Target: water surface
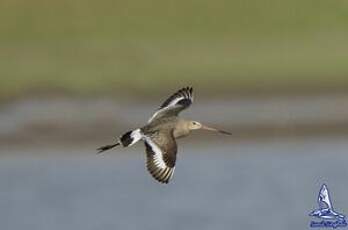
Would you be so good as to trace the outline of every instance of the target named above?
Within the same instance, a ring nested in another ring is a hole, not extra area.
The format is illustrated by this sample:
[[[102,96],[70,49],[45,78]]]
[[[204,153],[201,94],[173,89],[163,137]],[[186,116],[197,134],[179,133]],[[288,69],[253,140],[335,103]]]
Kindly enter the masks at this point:
[[[20,150],[10,150],[9,154],[1,156],[0,167],[0,229],[5,230],[53,230],[70,229],[74,230],[105,229],[165,229],[169,230],[186,229],[308,229],[310,218],[307,214],[317,207],[316,198],[321,184],[325,182],[329,186],[336,210],[348,215],[348,167],[348,142],[343,138],[322,138],[287,139],[259,142],[241,142],[236,144],[214,145],[181,143],[177,166],[173,181],[167,185],[160,184],[153,180],[145,170],[144,161],[143,146],[122,150],[122,154],[107,154],[103,156],[95,156],[93,152],[77,147],[72,150],[55,149],[50,151],[34,149]]]

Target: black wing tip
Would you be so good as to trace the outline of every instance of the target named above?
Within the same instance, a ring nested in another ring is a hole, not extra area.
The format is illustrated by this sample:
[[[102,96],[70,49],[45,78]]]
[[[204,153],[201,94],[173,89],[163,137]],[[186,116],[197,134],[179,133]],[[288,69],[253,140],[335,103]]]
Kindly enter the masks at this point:
[[[162,184],[165,185],[169,184],[169,181],[158,181]]]
[[[168,184],[170,182],[173,175],[173,173],[172,169],[168,169],[168,171],[167,172],[163,171],[158,173],[158,172],[151,171],[149,170],[150,173],[155,180],[163,184]]]
[[[167,179],[162,178],[162,177],[155,172],[157,170],[155,169],[156,170],[150,169],[148,166],[148,169],[147,167],[148,171],[152,177],[153,178],[158,182],[162,183],[163,184],[168,184],[170,180],[170,177]]]
[[[173,99],[179,96],[184,96],[186,100],[187,99],[192,100],[193,96],[193,87],[187,86],[188,87],[184,87],[178,90],[163,102],[161,106],[159,107],[160,109],[165,107],[168,106]]]
[[[146,166],[147,169],[149,173],[152,177],[154,179],[158,182],[162,183],[163,184],[167,184],[170,182],[174,172],[173,169],[174,168],[166,168],[165,170],[154,167],[154,165],[148,159]]]
[[[152,177],[158,182],[165,185],[169,183],[170,182],[169,178],[168,180],[163,180],[154,176]]]
[[[184,93],[187,97],[191,98],[193,94],[193,88],[192,86],[189,86],[181,88],[178,92],[177,90],[177,93]]]
[[[175,94],[183,92],[187,92],[191,94],[193,93],[193,87],[191,86],[185,86],[187,87],[183,87],[178,90],[173,94]]]
[[[179,90],[180,91],[188,91],[191,95],[193,92],[193,87],[191,86],[186,86],[188,87],[184,87]]]

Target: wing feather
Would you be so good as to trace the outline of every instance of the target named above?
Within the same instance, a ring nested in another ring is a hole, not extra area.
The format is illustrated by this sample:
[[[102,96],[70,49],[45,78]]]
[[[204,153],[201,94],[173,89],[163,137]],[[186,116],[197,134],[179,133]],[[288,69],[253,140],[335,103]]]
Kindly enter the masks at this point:
[[[157,134],[157,136],[150,137],[145,135],[144,141],[146,150],[146,165],[147,169],[152,176],[154,178],[158,181],[162,183],[168,183],[172,177],[174,172],[175,166],[177,148],[175,140],[172,134]]]
[[[148,123],[149,123],[156,119],[167,116],[174,116],[178,115],[181,111],[189,107],[193,102],[193,88],[191,87],[186,87],[179,90],[164,101],[160,107],[153,115],[149,120]]]

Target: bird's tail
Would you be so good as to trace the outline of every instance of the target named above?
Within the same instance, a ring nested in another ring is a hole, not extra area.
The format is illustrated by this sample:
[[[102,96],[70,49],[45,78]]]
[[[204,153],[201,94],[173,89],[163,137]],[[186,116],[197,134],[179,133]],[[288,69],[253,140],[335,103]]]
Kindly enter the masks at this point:
[[[120,138],[120,142],[124,148],[125,147],[131,146],[137,142],[142,139],[143,135],[140,129],[137,129],[126,132],[124,135],[123,134]]]
[[[98,153],[99,154],[103,152],[113,148],[121,144],[123,147],[127,147],[132,145],[141,140],[143,136],[141,130],[139,129],[134,129],[136,130],[129,131],[127,132],[119,138],[119,140],[117,143],[103,146],[97,149]]]

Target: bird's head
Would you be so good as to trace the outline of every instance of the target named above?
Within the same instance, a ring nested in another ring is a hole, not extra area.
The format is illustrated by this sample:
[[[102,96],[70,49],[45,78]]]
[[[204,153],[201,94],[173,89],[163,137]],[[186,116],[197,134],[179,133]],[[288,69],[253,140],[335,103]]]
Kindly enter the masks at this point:
[[[202,124],[200,122],[194,121],[190,121],[189,124],[189,128],[190,130],[194,130],[201,129],[202,128]]]
[[[205,130],[217,132],[228,135],[233,135],[229,132],[217,129],[210,127],[204,125],[199,122],[195,121],[190,121],[189,124],[189,130],[196,130],[203,129]]]

